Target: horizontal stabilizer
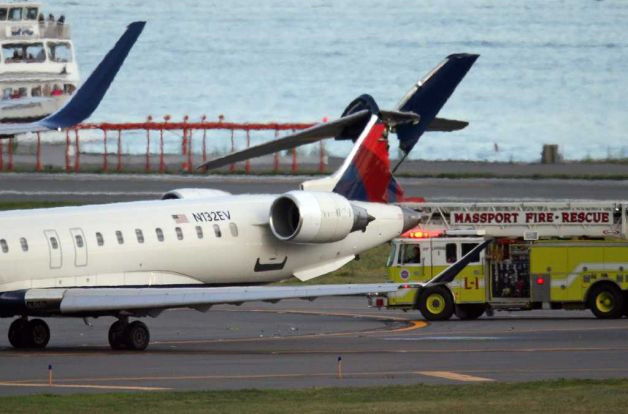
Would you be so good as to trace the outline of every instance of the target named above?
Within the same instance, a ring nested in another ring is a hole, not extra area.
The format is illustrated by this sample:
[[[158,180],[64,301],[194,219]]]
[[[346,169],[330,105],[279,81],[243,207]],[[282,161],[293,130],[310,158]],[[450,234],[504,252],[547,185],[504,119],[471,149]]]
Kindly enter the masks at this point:
[[[448,132],[460,130],[464,128],[470,124],[465,121],[453,120],[442,118],[436,118],[427,126],[427,131],[431,131]]]
[[[0,137],[11,137],[17,134],[61,129],[71,127],[87,119],[98,106],[126,58],[129,52],[144,28],[146,22],[135,22],[130,24],[125,32],[88,78],[62,108],[47,117],[35,122],[19,124],[0,124]]]

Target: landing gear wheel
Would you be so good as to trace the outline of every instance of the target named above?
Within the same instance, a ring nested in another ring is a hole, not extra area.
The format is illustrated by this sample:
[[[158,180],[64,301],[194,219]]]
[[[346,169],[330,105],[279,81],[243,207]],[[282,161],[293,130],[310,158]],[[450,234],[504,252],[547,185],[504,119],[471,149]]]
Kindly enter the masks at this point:
[[[118,320],[112,324],[109,330],[108,337],[109,342],[110,346],[113,350],[121,350],[127,348],[125,333],[126,328],[128,325],[128,323]]]
[[[589,305],[590,309],[597,318],[604,319],[614,319],[621,318],[624,311],[624,297],[619,289],[611,285],[604,284],[593,287],[589,297],[590,298]]]
[[[134,350],[141,351],[146,349],[148,345],[150,340],[150,336],[149,331],[146,325],[142,322],[138,321],[135,321],[128,325],[125,331],[126,343],[129,349]]]
[[[431,321],[444,320],[448,320],[452,315],[454,311],[454,305],[452,296],[448,289],[443,286],[436,286],[425,289],[420,295],[418,301],[418,307],[424,318]]]
[[[29,342],[28,338],[29,324],[28,320],[24,318],[20,318],[12,322],[9,329],[8,334],[8,338],[10,343],[13,347],[18,349],[27,347]]]
[[[464,320],[473,320],[477,319],[484,314],[486,307],[484,304],[463,304],[459,305],[455,305],[455,314],[459,319]]]
[[[28,324],[28,346],[33,348],[42,349],[46,347],[50,339],[50,330],[47,324],[43,320],[39,319],[32,319]]]

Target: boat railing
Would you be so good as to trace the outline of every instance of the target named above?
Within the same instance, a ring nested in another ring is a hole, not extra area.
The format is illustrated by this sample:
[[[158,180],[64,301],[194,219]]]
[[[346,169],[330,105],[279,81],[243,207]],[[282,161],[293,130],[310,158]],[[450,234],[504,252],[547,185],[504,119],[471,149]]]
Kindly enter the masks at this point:
[[[0,40],[32,40],[44,38],[69,40],[71,35],[69,24],[61,23],[54,21],[43,21],[28,23],[0,22]]]

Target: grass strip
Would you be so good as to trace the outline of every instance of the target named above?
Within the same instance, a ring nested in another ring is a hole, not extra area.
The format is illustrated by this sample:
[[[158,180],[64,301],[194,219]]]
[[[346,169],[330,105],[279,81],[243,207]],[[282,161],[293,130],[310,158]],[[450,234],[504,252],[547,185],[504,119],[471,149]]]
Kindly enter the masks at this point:
[[[290,390],[261,390],[178,392],[55,395],[45,394],[29,396],[0,397],[0,406],[5,413],[29,413],[38,412],[71,414],[89,412],[122,414],[127,413],[148,412],[152,414],[181,412],[190,413],[297,413],[301,414],[326,413],[342,414],[347,413],[428,413],[432,414],[471,413],[545,414],[552,413],[625,413],[628,405],[628,379],[611,379],[607,380],[559,380],[518,383],[487,383],[464,385],[425,385],[341,388],[317,388]]]

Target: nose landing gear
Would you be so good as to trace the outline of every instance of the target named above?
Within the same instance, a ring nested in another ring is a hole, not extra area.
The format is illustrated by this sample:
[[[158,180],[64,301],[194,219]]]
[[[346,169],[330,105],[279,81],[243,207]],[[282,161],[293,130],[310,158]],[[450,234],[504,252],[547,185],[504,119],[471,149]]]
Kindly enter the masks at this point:
[[[50,339],[50,331],[48,325],[43,320],[39,319],[28,320],[28,319],[24,317],[15,320],[10,326],[8,334],[8,339],[12,346],[18,349],[29,348],[42,349],[46,347]]]

